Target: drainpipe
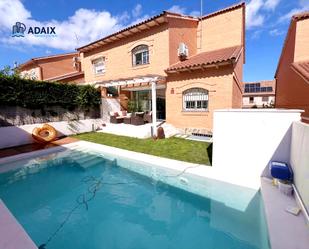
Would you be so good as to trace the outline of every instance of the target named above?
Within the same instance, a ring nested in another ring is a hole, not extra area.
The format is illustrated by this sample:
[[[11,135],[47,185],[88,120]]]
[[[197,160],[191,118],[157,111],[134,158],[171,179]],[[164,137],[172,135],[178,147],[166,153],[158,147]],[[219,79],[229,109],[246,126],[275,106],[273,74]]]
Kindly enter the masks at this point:
[[[156,121],[157,117],[156,119],[156,111],[157,113],[156,104],[156,82],[154,81],[151,82],[152,99],[152,124],[153,136],[157,136]]]

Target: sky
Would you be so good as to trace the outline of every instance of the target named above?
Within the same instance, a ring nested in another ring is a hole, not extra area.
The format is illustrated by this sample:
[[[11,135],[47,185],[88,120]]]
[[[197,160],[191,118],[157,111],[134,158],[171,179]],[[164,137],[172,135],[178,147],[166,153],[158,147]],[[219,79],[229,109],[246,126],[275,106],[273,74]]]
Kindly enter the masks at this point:
[[[74,49],[157,14],[165,10],[191,15],[200,15],[200,0],[93,0],[89,1],[81,0],[0,0],[0,69],[8,65],[12,67],[16,61],[19,65],[31,58],[45,56],[54,54],[74,51]],[[309,0],[246,0],[246,62],[244,68],[244,82],[272,79],[274,75],[292,14],[309,10]],[[56,26],[57,37],[36,37],[32,36],[20,37],[12,37],[12,26],[17,22],[23,22],[27,27],[34,26]],[[203,14],[210,13],[237,3],[240,0],[203,0]]]

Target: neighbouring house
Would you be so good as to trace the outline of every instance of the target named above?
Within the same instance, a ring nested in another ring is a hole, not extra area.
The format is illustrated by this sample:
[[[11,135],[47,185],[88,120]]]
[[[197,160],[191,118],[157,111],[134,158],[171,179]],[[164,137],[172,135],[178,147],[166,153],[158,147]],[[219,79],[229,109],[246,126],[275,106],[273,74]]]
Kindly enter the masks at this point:
[[[23,78],[28,78],[38,80],[50,81],[68,83],[84,83],[84,74],[81,69],[81,66],[78,52],[74,52],[72,53],[61,54],[35,58],[31,59],[24,63],[18,66],[18,70]]]
[[[231,108],[242,108],[242,100],[243,65],[245,60],[245,3],[241,3],[198,18],[164,11],[160,14],[77,49],[80,54],[82,67],[85,75],[85,82],[102,88],[103,117],[107,120],[109,111],[132,109],[132,102],[139,111],[152,111],[153,119],[163,120],[188,133],[195,133],[206,134],[212,131],[213,113],[214,109]]]
[[[305,111],[302,115],[302,120],[309,123],[309,11],[303,13],[297,14],[292,17],[286,38],[283,47],[275,75],[276,81],[276,99],[275,106],[278,108],[283,108],[302,109]]]
[[[243,108],[269,108],[274,107],[275,99],[275,93],[276,81],[274,80],[267,80],[269,81],[249,82],[244,82],[243,85],[243,96],[242,98]]]

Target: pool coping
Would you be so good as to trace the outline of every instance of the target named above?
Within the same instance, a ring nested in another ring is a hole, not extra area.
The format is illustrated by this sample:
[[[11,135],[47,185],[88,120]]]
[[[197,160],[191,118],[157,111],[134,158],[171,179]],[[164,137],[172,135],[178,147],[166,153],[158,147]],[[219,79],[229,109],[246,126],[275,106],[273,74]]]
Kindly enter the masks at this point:
[[[278,188],[273,185],[271,179],[262,176],[261,181],[261,190],[264,206],[268,231],[271,247],[273,249],[307,249],[309,244],[309,224],[306,224],[306,218],[304,213],[300,211],[299,215],[295,216],[285,211],[286,207],[294,207],[298,206],[297,200],[297,196],[288,196],[281,193]]]
[[[3,249],[16,249],[20,248],[27,249],[37,249],[37,247],[30,237],[13,215],[0,198],[0,232],[1,236],[0,243],[0,248]]]

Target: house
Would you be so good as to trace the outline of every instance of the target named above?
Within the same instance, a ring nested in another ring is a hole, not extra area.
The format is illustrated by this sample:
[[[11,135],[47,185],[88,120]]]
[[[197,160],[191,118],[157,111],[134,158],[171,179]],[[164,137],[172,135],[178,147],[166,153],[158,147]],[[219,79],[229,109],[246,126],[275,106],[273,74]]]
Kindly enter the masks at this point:
[[[84,74],[81,70],[81,66],[78,60],[79,57],[77,52],[62,54],[55,55],[36,58],[31,59],[24,63],[18,66],[18,70],[22,77],[34,79],[39,80],[60,82],[67,83],[67,82],[74,83],[80,83],[84,82]]]
[[[240,3],[207,15],[200,18],[173,13],[165,11],[160,14],[77,49],[80,55],[86,83],[101,87],[102,91],[103,115],[108,120],[108,111],[122,109],[129,109],[133,101],[138,103],[138,109],[144,111],[157,110],[153,112],[154,120],[162,119],[187,133],[196,133],[205,134],[212,131],[213,111],[217,109],[228,108],[242,108],[242,90],[243,66],[245,59],[245,3]]]
[[[292,17],[277,68],[275,75],[277,84],[276,89],[276,99],[275,106],[279,108],[303,109],[305,111],[302,115],[302,120],[309,123],[309,11],[303,13],[297,14]]]
[[[243,103],[243,108],[267,108],[274,107],[275,99],[275,88],[276,84],[275,80],[267,80],[269,81],[249,82],[244,82],[243,85],[243,95],[242,99]]]

